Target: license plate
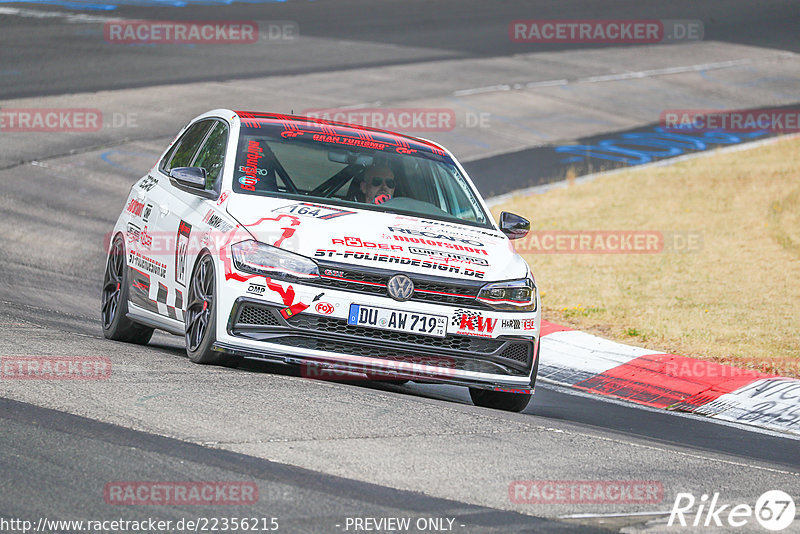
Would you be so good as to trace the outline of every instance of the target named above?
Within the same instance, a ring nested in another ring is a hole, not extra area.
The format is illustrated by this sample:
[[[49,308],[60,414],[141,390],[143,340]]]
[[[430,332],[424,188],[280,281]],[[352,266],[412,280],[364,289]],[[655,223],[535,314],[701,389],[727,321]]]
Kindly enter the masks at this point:
[[[360,326],[432,336],[439,337],[445,337],[447,328],[447,317],[415,312],[410,312],[380,308],[355,304],[351,304],[348,317],[348,325]]]

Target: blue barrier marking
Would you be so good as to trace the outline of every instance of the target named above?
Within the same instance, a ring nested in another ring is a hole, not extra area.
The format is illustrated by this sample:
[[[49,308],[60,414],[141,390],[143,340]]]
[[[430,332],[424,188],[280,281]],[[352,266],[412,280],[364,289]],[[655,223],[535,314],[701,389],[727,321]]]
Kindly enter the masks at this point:
[[[734,133],[723,131],[699,131],[687,129],[685,133],[670,132],[659,126],[648,132],[637,132],[620,134],[606,139],[602,139],[591,145],[562,145],[554,148],[555,152],[574,155],[561,160],[561,163],[573,163],[584,158],[593,158],[622,163],[630,166],[644,164],[656,160],[679,156],[685,153],[706,150],[712,145],[724,144],[728,145],[741,143],[749,139],[766,136],[771,132],[767,130],[741,133]]]

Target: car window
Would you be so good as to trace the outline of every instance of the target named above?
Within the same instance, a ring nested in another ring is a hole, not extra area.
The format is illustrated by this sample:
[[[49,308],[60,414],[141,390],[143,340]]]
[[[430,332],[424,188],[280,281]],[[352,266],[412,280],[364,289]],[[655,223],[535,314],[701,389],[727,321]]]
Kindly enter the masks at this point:
[[[469,187],[460,172],[453,166],[446,166],[438,164],[432,167],[436,176],[437,188],[439,195],[440,207],[444,210],[455,215],[460,218],[472,221],[478,220],[482,211],[476,199],[469,191]]]
[[[387,149],[388,144],[371,141],[377,148],[358,145],[370,143],[359,138],[328,135],[298,136],[286,136],[278,129],[244,127],[240,131],[233,187],[235,193],[323,200],[336,203],[356,203],[359,207],[404,214],[452,220],[489,227],[490,222],[472,188],[455,164],[447,155],[400,147],[396,150]],[[383,183],[388,192],[380,203],[365,201],[364,172],[376,168],[392,176]]]
[[[287,172],[278,162],[277,158],[265,141],[256,137],[250,137],[246,139],[241,137],[237,159],[236,173],[234,175],[234,191],[248,191],[256,193],[285,192],[290,190],[280,172]],[[292,158],[286,157],[287,161]]]
[[[220,175],[224,162],[225,150],[227,145],[228,133],[228,129],[226,125],[221,122],[217,121],[202,146],[197,153],[191,166],[204,168],[206,171],[206,189],[215,189],[215,185]]]
[[[188,167],[209,129],[216,122],[212,120],[203,120],[191,126],[176,143],[174,147],[167,154],[162,161],[161,171],[168,174],[171,169],[177,167]]]

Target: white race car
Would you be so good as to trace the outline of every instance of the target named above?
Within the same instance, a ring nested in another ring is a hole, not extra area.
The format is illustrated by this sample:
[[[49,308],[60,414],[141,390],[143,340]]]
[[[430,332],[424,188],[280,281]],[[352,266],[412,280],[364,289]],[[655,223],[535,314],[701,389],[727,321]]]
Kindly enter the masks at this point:
[[[156,328],[185,337],[187,353],[192,362],[235,366],[246,357],[301,365],[307,376],[322,376],[332,371],[383,380],[433,382],[468,386],[474,404],[520,412],[528,403],[536,380],[540,331],[540,297],[527,263],[515,252],[509,240],[525,236],[530,222],[514,214],[501,213],[499,228],[462,167],[446,149],[429,141],[375,129],[294,116],[215,109],[196,118],[178,134],[155,166],[134,185],[111,235],[102,295],[102,324],[107,339],[146,344]]]

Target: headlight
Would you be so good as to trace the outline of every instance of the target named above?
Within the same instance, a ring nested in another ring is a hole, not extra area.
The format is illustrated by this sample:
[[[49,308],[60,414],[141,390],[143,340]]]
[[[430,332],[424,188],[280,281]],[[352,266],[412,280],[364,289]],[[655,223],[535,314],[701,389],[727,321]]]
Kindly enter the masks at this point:
[[[256,274],[273,276],[279,278],[311,278],[319,276],[318,266],[315,262],[305,257],[262,243],[253,240],[249,240],[235,244],[231,247],[234,265],[237,270]]]
[[[524,279],[512,281],[492,283],[484,285],[480,290],[477,296],[477,300],[499,310],[527,311],[535,311],[537,308],[536,287],[532,279],[529,277]]]

